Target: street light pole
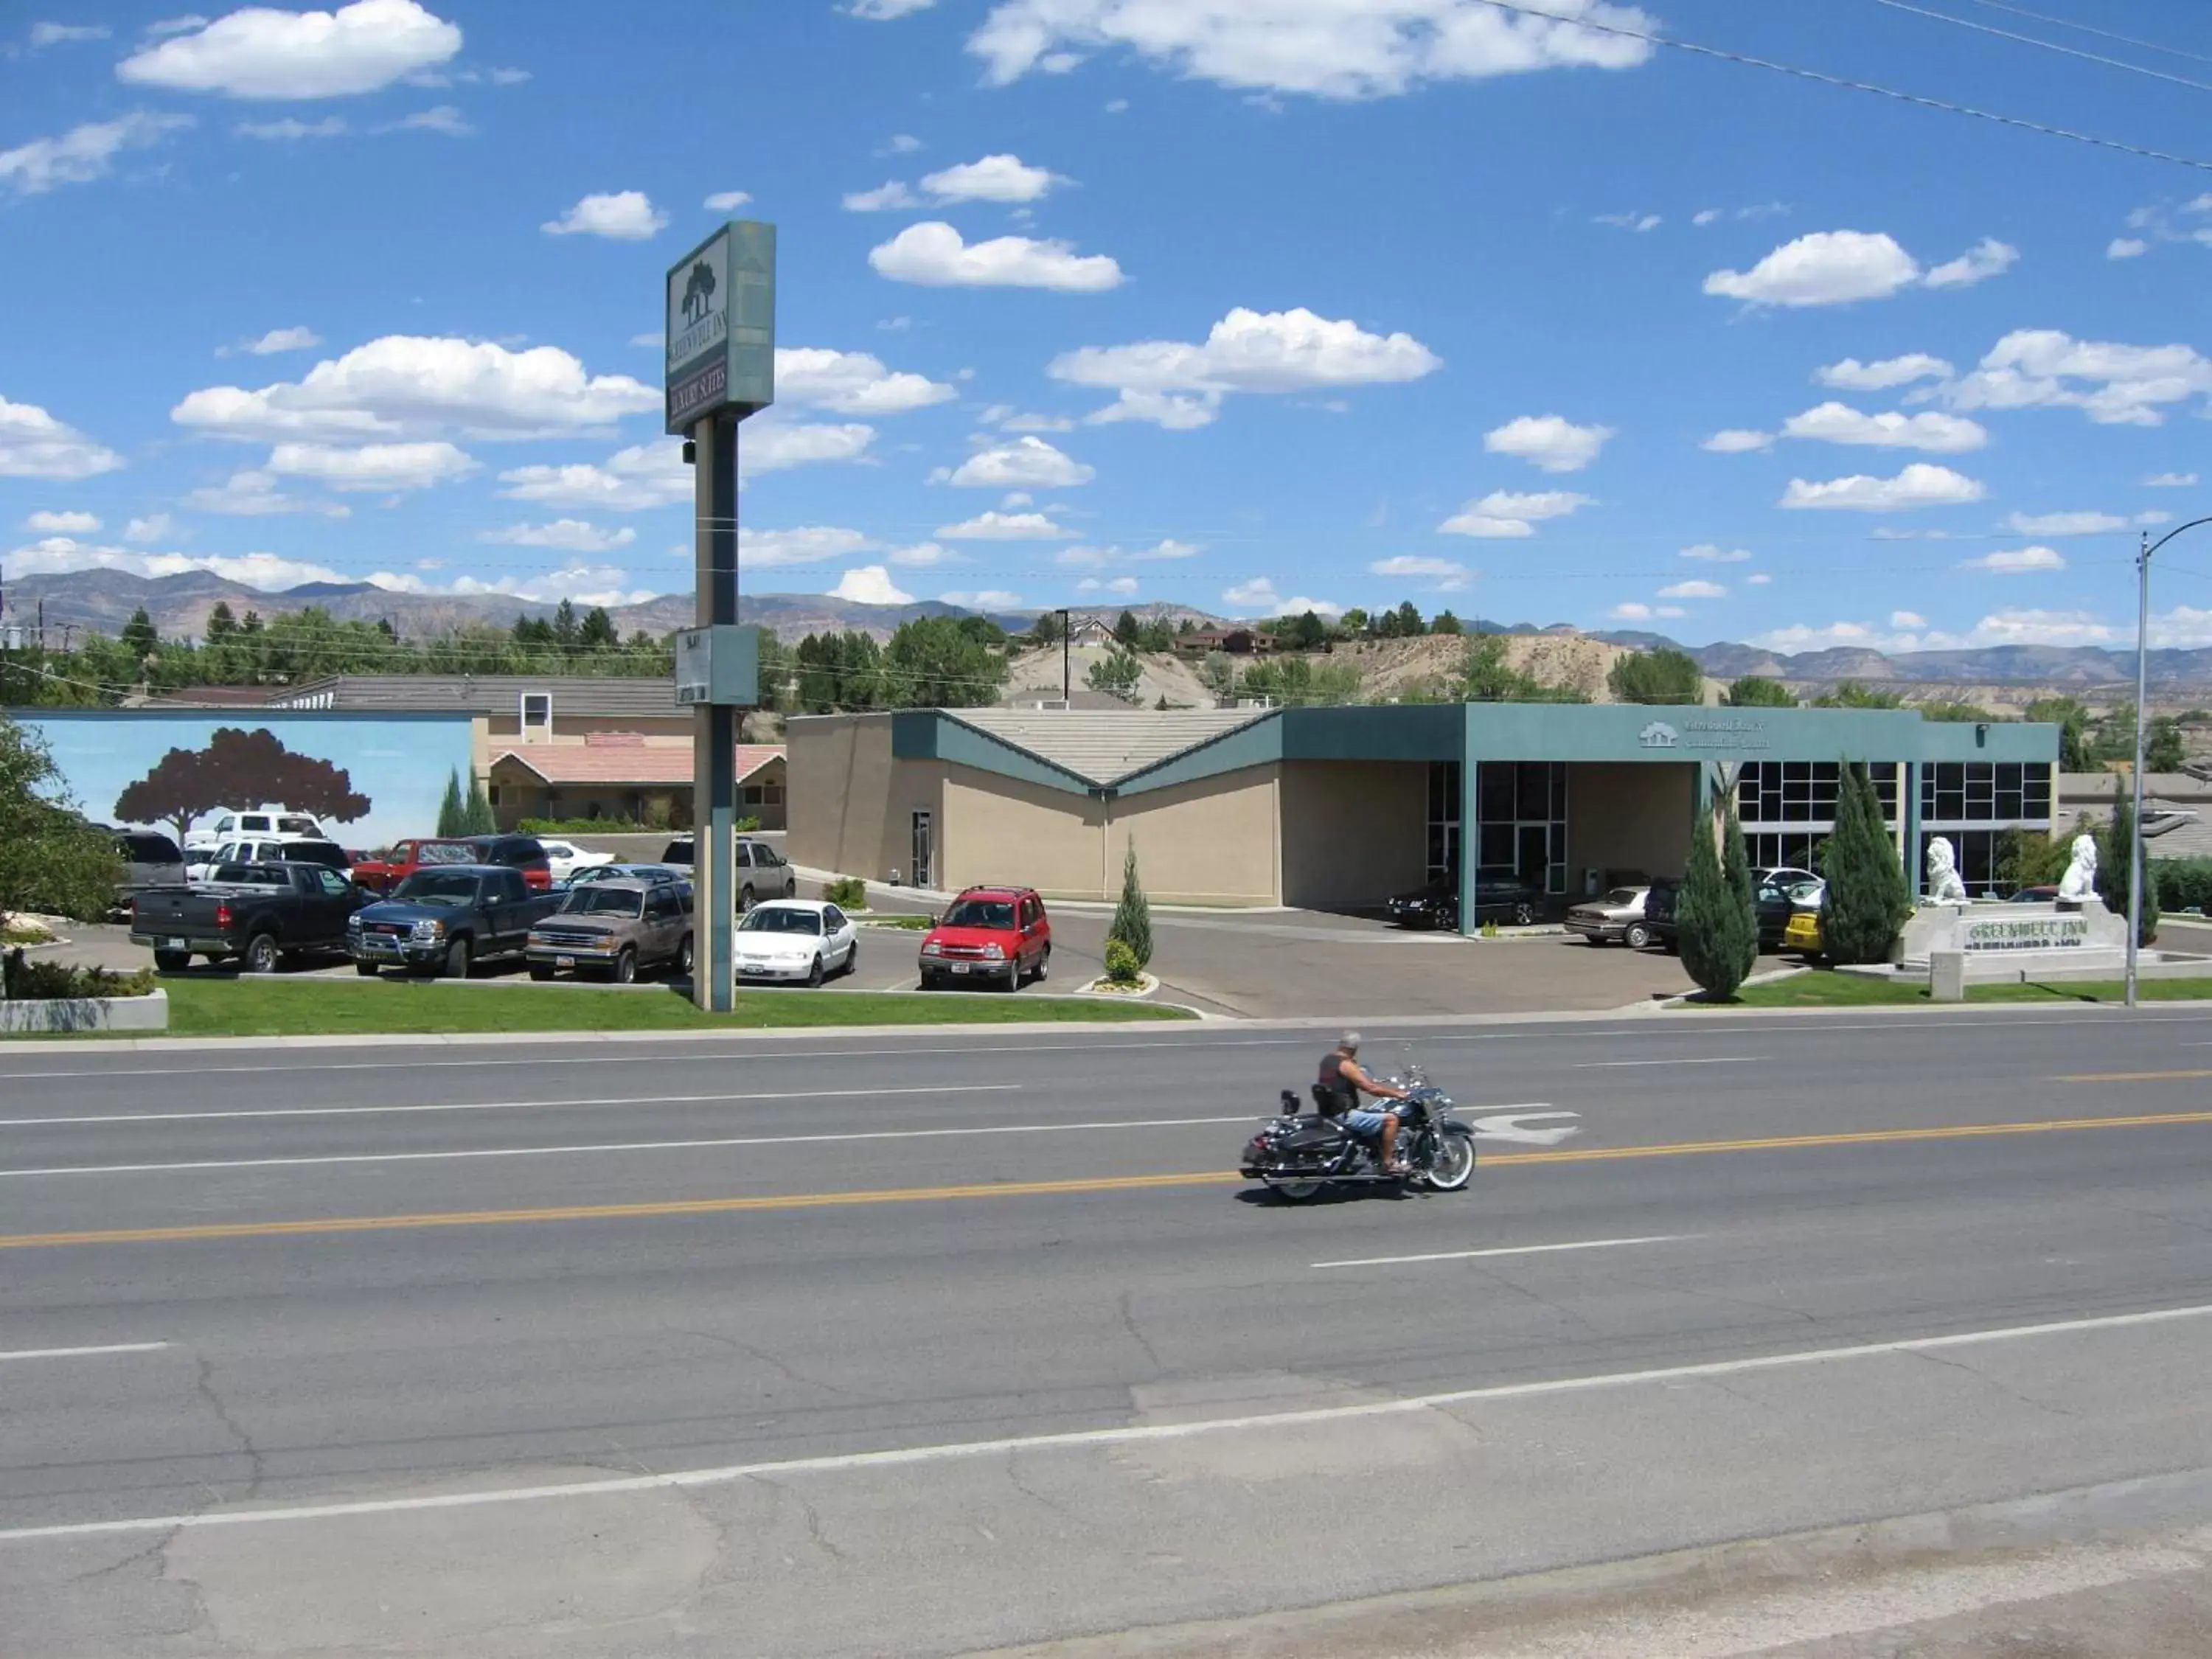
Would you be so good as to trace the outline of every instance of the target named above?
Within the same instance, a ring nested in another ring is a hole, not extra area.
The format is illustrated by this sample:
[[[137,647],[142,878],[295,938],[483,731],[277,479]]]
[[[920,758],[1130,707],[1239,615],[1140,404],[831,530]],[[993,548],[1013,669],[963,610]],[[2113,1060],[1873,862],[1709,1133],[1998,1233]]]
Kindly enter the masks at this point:
[[[1060,625],[1063,649],[1063,704],[1072,704],[1072,641],[1070,629],[1072,618],[1070,610],[1063,608],[1056,612]]]
[[[2131,781],[2133,845],[2128,849],[2130,874],[2125,967],[2124,1006],[2133,1010],[2138,1004],[2138,955],[2142,898],[2146,879],[2142,819],[2144,802],[2143,775],[2147,742],[2147,674],[2150,569],[2152,558],[2166,543],[2185,531],[2212,523],[2212,515],[2179,524],[2153,544],[2143,532],[2138,558],[2138,628],[2135,741]]]

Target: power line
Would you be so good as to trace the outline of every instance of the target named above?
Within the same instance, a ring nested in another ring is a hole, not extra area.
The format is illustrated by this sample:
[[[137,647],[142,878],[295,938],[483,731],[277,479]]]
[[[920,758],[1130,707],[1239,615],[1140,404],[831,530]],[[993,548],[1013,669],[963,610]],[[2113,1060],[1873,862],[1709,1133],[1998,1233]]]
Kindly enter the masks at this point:
[[[2064,27],[2137,47],[2196,61],[2212,64],[2211,56],[2118,33],[2075,21],[2034,11],[1999,0],[1972,0],[1973,3],[2000,11]]]
[[[2211,162],[1946,100],[1742,53],[1581,17],[1565,16],[1513,0],[1480,0],[1480,3],[1515,15],[1540,18],[1592,32],[1633,40],[1719,60],[1759,68],[1821,84],[1875,94],[1911,105],[1967,117],[2204,172],[2212,172]]]
[[[1903,0],[1873,0],[1874,3],[2086,61],[2125,70],[2197,90],[2212,91],[2212,84],[2175,75],[1927,9]]]

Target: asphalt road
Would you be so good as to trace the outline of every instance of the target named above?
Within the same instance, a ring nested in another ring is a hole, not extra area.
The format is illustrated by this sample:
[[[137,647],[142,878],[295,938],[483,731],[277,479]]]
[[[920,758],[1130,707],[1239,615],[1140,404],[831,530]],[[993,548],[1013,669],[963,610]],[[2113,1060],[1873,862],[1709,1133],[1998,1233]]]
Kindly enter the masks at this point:
[[[1322,1034],[1243,1029],[579,1044],[0,1052],[0,1655],[948,1655],[1190,1620],[1227,1619],[2212,1466],[2202,1384],[2212,1352],[2212,1019],[2087,1011],[1750,1020],[1722,1016],[1424,1031],[1410,1044],[1486,1134],[1473,1190],[1453,1197],[1358,1196],[1297,1209],[1258,1200],[1224,1172],[1277,1089],[1305,1082]],[[1369,1056],[1406,1052],[1376,1021]]]

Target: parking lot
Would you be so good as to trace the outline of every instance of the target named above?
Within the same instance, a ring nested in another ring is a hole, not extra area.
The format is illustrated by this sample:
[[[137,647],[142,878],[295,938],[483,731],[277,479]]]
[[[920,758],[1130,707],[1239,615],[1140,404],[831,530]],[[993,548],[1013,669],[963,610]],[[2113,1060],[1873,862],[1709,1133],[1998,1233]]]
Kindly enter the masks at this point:
[[[1153,972],[1162,981],[1158,996],[1216,1015],[1246,1018],[1473,1013],[1620,1008],[1692,988],[1678,960],[1656,951],[1591,946],[1552,932],[1468,940],[1449,933],[1411,933],[1366,918],[1298,911],[1197,913],[1155,909]],[[1060,904],[1052,908],[1054,945],[1051,977],[1016,994],[1066,994],[1101,975],[1109,908]],[[757,994],[807,995],[915,988],[919,932],[870,927],[862,930],[858,969],[814,992],[796,987],[760,988]],[[122,969],[151,965],[149,953],[130,944],[125,928],[77,927],[58,956]],[[876,888],[870,892],[875,915],[917,914],[932,908],[923,896]],[[336,957],[288,970],[290,977],[353,978],[350,964]],[[474,977],[489,983],[527,982],[520,962],[483,964]],[[226,977],[236,970],[199,962],[188,971],[195,977]],[[800,896],[819,897],[818,884],[801,878]],[[1005,993],[955,990],[944,995],[989,995]]]

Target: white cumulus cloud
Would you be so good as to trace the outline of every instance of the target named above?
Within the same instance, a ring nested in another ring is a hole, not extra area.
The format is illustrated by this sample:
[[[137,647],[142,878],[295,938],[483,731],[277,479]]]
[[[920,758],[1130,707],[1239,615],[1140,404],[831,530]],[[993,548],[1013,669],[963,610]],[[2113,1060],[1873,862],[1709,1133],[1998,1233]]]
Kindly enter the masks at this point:
[[[1704,292],[1759,305],[1808,307],[1887,297],[1919,279],[1919,267],[1909,254],[1887,234],[1841,230],[1810,233],[1775,248],[1748,271],[1719,270],[1705,277]]]
[[[937,287],[1024,287],[1083,293],[1099,292],[1118,287],[1125,278],[1117,261],[1107,255],[1079,255],[1068,242],[1009,235],[968,245],[956,228],[939,220],[914,224],[870,252],[869,264],[879,275],[894,281]]]
[[[60,44],[78,43],[109,38],[112,31],[106,25],[72,25],[50,21],[35,21],[31,26],[28,34],[28,43],[33,51]]]
[[[775,390],[779,402],[820,407],[848,416],[878,416],[904,412],[953,399],[957,388],[916,374],[890,371],[872,354],[817,348],[782,348],[775,353]]]
[[[1096,477],[1095,468],[1074,459],[1040,437],[1026,435],[971,455],[956,469],[938,469],[931,481],[969,487],[1050,489],[1087,484]]]
[[[1717,432],[1701,442],[1701,448],[1714,453],[1732,454],[1762,452],[1771,448],[1775,441],[1773,434],[1756,429],[1732,428]]]
[[[2141,238],[2124,237],[2113,239],[2107,244],[2106,258],[2113,260],[2123,260],[2136,258],[2148,252],[2150,243]]]
[[[1481,78],[1565,67],[1630,69],[1646,61],[1655,49],[1647,40],[1577,27],[1580,21],[1646,33],[1656,21],[1636,7],[1596,0],[1554,0],[1539,14],[1511,12],[1467,0],[1000,0],[967,43],[994,84],[1006,84],[1032,72],[1065,73],[1090,53],[1127,48],[1166,71],[1239,89],[1351,99],[1398,95],[1425,82]]]
[[[1778,505],[1785,508],[1839,509],[1878,512],[1907,510],[1923,507],[1970,503],[1984,498],[1987,489],[1981,483],[1945,467],[1928,463],[1912,463],[1892,479],[1859,474],[1819,483],[1793,477]]]
[[[281,591],[310,582],[341,584],[355,580],[325,567],[258,551],[234,556],[196,556],[91,544],[62,535],[9,550],[3,557],[9,574],[16,576],[60,574],[88,570],[105,570],[154,579],[203,570],[266,592]]]
[[[1923,283],[1929,288],[1939,289],[1973,285],[2008,270],[2020,257],[2018,249],[1995,239],[1984,237],[1972,250],[1956,258],[1936,266],[1926,274]]]
[[[240,343],[235,349],[239,352],[252,356],[268,356],[311,349],[325,343],[310,327],[295,326],[271,330],[254,339]],[[228,348],[217,355],[228,355]]]
[[[814,526],[755,530],[741,524],[738,533],[740,567],[781,567],[809,563],[883,550],[880,544],[860,531],[842,526]]]
[[[2007,575],[2063,570],[2067,561],[2055,550],[2047,546],[2033,545],[2018,549],[2000,550],[1960,562],[1960,568]]]
[[[301,380],[249,390],[230,386],[193,391],[172,410],[172,420],[194,430],[243,440],[292,438],[367,439],[434,435],[443,431],[489,439],[542,438],[608,426],[623,416],[659,410],[663,394],[627,375],[590,376],[573,355],[550,345],[515,352],[495,343],[449,337],[386,336],[314,367]]]
[[[80,511],[38,510],[30,514],[24,521],[25,528],[35,533],[72,535],[95,532],[102,527],[102,522],[95,514]]]
[[[175,526],[167,514],[156,514],[149,516],[134,518],[128,522],[123,532],[125,540],[136,544],[144,544],[167,539],[175,532]]]
[[[1562,473],[1583,470],[1596,459],[1607,441],[1614,434],[1612,428],[1598,425],[1579,426],[1557,415],[1518,417],[1486,434],[1483,446],[1489,452],[1510,455],[1528,461],[1547,472]]]
[[[258,6],[244,8],[214,21],[173,33],[120,62],[115,73],[128,82],[250,100],[302,100],[368,94],[447,61],[460,51],[463,32],[410,0],[358,0],[331,11],[291,12]]]
[[[1748,562],[1753,556],[1748,550],[1739,549],[1724,549],[1714,544],[1700,544],[1679,550],[1679,556],[1695,561],[1718,563],[1735,563]]]
[[[1659,598],[1669,599],[1709,599],[1724,598],[1728,590],[1721,584],[1704,580],[1690,580],[1672,584],[1659,590]]]
[[[1986,430],[1971,419],[1930,410],[1911,416],[1892,411],[1869,415],[1832,400],[1789,418],[1782,428],[1783,436],[1850,445],[1910,448],[1934,453],[1962,453],[1983,448],[1989,440]]]
[[[1571,514],[1582,507],[1595,504],[1591,497],[1571,492],[1559,491],[1526,493],[1496,491],[1466,504],[1460,512],[1438,526],[1439,532],[1485,538],[1521,538],[1534,535],[1534,523]]]
[[[1203,550],[1200,544],[1182,542],[1173,538],[1165,538],[1151,547],[1126,550],[1117,544],[1104,547],[1074,546],[1063,550],[1055,556],[1055,562],[1065,567],[1097,568],[1127,563],[1179,560],[1194,556]]]
[[[1109,592],[1121,596],[1133,596],[1139,591],[1141,584],[1135,577],[1123,576],[1103,580],[1095,577],[1085,577],[1075,584],[1078,592]]]
[[[2004,336],[1972,372],[1942,387],[1942,396],[1954,408],[2003,410],[2037,407],[2077,407],[2098,424],[2161,425],[2165,406],[2212,394],[2212,361],[2184,343],[2150,347],[2081,340],[2057,330],[2020,330]]]
[[[1418,556],[1395,556],[1369,563],[1369,573],[1389,578],[1425,580],[1435,583],[1437,591],[1455,591],[1467,586],[1470,573],[1464,564],[1447,559]]]
[[[230,516],[269,516],[289,514],[316,514],[335,518],[350,517],[351,509],[343,503],[285,494],[275,475],[264,470],[252,469],[234,472],[222,485],[198,488],[185,495],[184,505],[196,511]]]
[[[936,0],[852,0],[848,9],[854,17],[872,21],[892,21],[927,8],[934,3]]]
[[[2142,482],[2145,487],[2160,488],[2186,488],[2197,486],[2200,476],[2194,471],[2187,472],[2166,471],[2146,477]]]
[[[122,457],[58,419],[40,405],[12,402],[0,395],[0,477],[33,477],[66,481],[82,479],[122,467]]]
[[[651,238],[668,224],[667,215],[654,207],[645,192],[635,191],[586,194],[560,218],[541,224],[542,232],[553,235],[585,234],[620,240],[641,240]]]
[[[936,200],[942,203],[981,201],[1005,204],[1025,204],[1043,198],[1055,186],[1070,181],[1046,168],[1026,164],[1012,154],[993,154],[972,162],[960,164],[923,176],[921,185]]]
[[[915,596],[898,588],[890,579],[887,568],[878,563],[846,570],[835,586],[829,591],[829,597],[853,603],[883,605],[902,605],[913,604]]]
[[[1819,383],[1834,389],[1864,391],[1887,390],[1924,379],[1948,380],[1954,372],[1951,362],[1927,353],[1911,353],[1867,363],[1851,357],[1820,368],[1814,375]]]
[[[1236,615],[1255,617],[1301,615],[1309,611],[1327,618],[1342,615],[1344,608],[1331,602],[1303,596],[1285,597],[1279,593],[1270,578],[1259,577],[1225,590],[1221,596],[1224,603],[1233,608]]]
[[[636,532],[628,527],[610,529],[581,520],[562,519],[545,523],[523,523],[479,532],[477,540],[493,544],[548,548],[570,553],[605,554],[634,543]]]
[[[870,212],[914,208],[921,205],[921,199],[902,181],[890,180],[873,189],[846,193],[841,198],[842,207],[848,212]]]
[[[1006,513],[989,509],[968,520],[939,527],[933,534],[945,540],[1032,540],[1065,538],[1073,533],[1053,521],[1047,514],[1033,512]]]
[[[239,123],[234,130],[237,136],[263,142],[287,143],[345,136],[353,131],[349,122],[339,117],[331,116],[312,122],[289,117],[267,121]]]
[[[135,112],[112,121],[82,125],[58,137],[36,139],[0,152],[0,185],[22,196],[42,194],[61,185],[90,182],[108,175],[117,155],[127,150],[146,148],[193,124],[189,117]]]
[[[2014,512],[2003,521],[2007,529],[2023,535],[2043,537],[2074,537],[2112,532],[2130,528],[2130,521],[2124,517],[2092,510],[2033,514]]]
[[[346,447],[287,441],[275,446],[264,470],[274,475],[312,479],[337,491],[410,490],[453,481],[478,470],[478,463],[455,446],[442,441]]]
[[[1000,589],[986,589],[975,591],[957,591],[941,593],[939,598],[942,603],[976,611],[1003,611],[1019,608],[1022,604],[1022,597],[1018,592]]]
[[[746,205],[753,200],[750,193],[742,191],[732,191],[711,194],[705,198],[702,205],[708,210],[716,212],[731,212]]]

